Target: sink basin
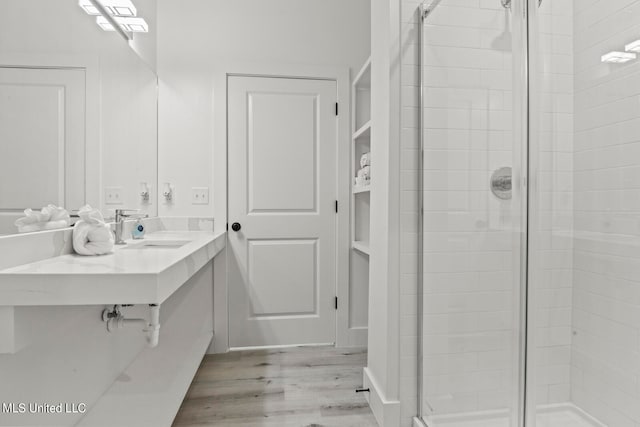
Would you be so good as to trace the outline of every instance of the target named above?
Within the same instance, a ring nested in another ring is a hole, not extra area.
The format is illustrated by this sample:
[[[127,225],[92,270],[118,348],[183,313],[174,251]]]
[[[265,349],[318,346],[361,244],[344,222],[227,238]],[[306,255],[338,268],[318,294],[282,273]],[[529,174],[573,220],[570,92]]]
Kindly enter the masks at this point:
[[[159,240],[155,241],[151,240],[143,240],[142,242],[129,244],[122,249],[134,249],[138,250],[157,249],[176,249],[181,247],[185,245],[191,241],[184,241],[180,240],[176,241],[168,240]]]

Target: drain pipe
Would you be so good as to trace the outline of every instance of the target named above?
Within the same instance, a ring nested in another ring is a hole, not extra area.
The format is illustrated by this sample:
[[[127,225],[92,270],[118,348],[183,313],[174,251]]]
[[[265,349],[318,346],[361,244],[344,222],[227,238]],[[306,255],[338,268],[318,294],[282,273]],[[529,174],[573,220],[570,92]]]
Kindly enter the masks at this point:
[[[121,305],[114,305],[113,309],[104,309],[102,313],[102,319],[106,324],[107,330],[112,333],[116,330],[128,325],[139,325],[143,327],[142,331],[146,334],[147,347],[152,348],[156,348],[159,342],[160,320],[160,307],[156,304],[149,304],[150,313],[149,316],[149,320],[141,318],[125,318],[121,311]]]
[[[159,305],[155,304],[150,304],[150,320],[145,331],[147,335],[147,343],[148,347],[153,348],[157,346],[159,342],[160,320],[159,316],[160,310]]]

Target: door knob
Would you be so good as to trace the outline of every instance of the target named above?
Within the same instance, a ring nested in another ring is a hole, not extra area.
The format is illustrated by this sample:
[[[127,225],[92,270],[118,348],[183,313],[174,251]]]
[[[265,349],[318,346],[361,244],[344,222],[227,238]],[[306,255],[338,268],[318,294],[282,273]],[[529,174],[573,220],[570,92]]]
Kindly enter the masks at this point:
[[[238,232],[241,228],[241,224],[237,222],[234,222],[231,227],[233,231]]]

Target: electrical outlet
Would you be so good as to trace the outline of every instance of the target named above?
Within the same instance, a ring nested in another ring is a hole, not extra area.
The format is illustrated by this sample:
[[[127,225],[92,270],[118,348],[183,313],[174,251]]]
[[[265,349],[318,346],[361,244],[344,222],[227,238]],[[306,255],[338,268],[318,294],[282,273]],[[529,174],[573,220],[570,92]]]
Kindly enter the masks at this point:
[[[105,204],[110,205],[119,205],[124,203],[123,198],[123,187],[105,187],[104,194]]]
[[[192,204],[209,204],[209,188],[207,187],[193,187],[192,190]]]

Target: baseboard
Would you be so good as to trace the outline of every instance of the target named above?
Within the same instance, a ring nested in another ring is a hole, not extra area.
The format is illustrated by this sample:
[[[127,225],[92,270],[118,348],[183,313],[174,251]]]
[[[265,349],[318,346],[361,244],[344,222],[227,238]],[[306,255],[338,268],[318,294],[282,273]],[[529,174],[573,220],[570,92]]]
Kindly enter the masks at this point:
[[[369,369],[365,367],[363,370],[363,387],[371,389],[369,393],[365,393],[365,397],[380,427],[399,427],[400,423],[400,402],[396,400],[387,400],[383,392]]]

